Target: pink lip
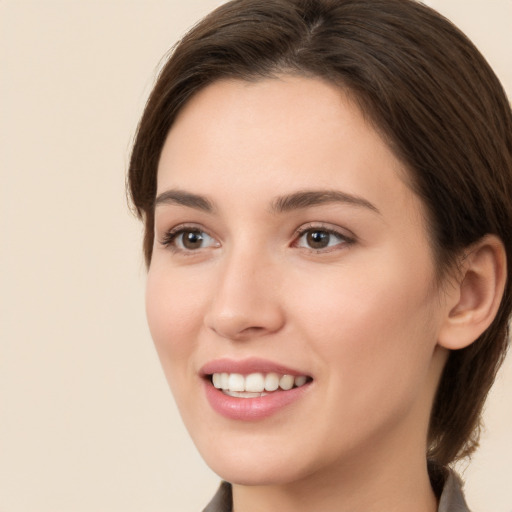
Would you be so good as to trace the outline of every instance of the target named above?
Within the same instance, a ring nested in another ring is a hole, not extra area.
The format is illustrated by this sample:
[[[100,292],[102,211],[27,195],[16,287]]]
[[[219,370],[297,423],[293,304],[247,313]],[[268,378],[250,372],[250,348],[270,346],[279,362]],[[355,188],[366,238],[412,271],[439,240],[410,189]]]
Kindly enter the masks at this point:
[[[200,373],[204,380],[204,388],[207,400],[214,411],[228,419],[244,421],[254,421],[266,418],[278,412],[297,401],[310,389],[311,382],[299,387],[287,391],[279,390],[258,398],[240,398],[228,396],[214,387],[210,380],[206,377],[214,373],[239,373],[245,375],[256,372],[267,373],[272,372],[297,376],[305,373],[262,359],[252,358],[239,361],[224,359],[213,361],[203,366]]]
[[[274,372],[280,374],[284,374],[296,376],[302,375],[306,375],[305,373],[270,361],[258,358],[248,358],[243,360],[221,359],[212,361],[206,364],[201,368],[199,373],[203,376],[210,375],[214,373],[237,373],[245,375],[258,372],[263,373],[267,373]]]

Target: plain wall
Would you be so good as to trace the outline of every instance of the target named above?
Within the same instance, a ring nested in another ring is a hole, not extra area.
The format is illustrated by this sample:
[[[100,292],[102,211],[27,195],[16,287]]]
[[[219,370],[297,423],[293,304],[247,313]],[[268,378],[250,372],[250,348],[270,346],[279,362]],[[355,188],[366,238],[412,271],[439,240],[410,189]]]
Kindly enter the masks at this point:
[[[161,57],[187,28],[221,1],[210,0],[0,0],[0,401],[0,512],[71,512],[200,511],[218,485],[218,477],[208,470],[197,454],[182,425],[162,373],[147,330],[144,311],[144,268],[140,248],[141,227],[128,210],[124,189],[130,143]],[[468,501],[475,511],[512,512],[512,363],[510,357],[488,402],[482,447],[465,473]],[[476,42],[512,95],[512,0],[441,0],[428,2],[457,23]]]

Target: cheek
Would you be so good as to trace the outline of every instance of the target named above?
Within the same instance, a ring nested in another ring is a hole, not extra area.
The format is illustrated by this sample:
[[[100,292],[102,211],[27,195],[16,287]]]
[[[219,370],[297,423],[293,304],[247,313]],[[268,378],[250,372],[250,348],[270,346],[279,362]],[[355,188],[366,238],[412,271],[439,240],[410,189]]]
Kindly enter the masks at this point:
[[[146,311],[149,328],[159,356],[167,376],[169,377],[169,367],[178,368],[183,362],[188,360],[194,348],[197,338],[196,334],[201,324],[198,318],[199,309],[196,294],[191,294],[189,287],[169,275],[150,269],[147,279],[146,292]]]
[[[422,280],[420,273],[403,270],[400,266],[388,268],[383,272],[381,266],[373,273],[371,266],[367,265],[365,271],[348,273],[335,279],[316,275],[308,287],[309,293],[297,293],[293,295],[299,298],[294,307],[299,313],[297,317],[308,334],[308,338],[322,358],[333,370],[332,379],[342,379],[344,386],[350,386],[354,392],[359,388],[382,386],[395,386],[400,389],[405,380],[412,385],[419,384],[422,377],[427,371],[436,342],[435,304],[436,298],[427,279]]]

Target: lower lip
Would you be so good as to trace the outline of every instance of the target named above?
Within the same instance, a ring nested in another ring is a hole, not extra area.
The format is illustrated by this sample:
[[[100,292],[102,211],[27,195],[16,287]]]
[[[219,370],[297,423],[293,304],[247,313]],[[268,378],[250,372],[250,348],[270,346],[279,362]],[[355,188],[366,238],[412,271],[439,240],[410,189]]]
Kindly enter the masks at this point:
[[[206,379],[205,384],[205,391],[207,399],[214,411],[223,416],[229,419],[247,421],[253,421],[263,419],[272,415],[295,402],[301,398],[310,386],[309,383],[299,387],[293,388],[287,391],[280,391],[272,392],[264,396],[255,398],[240,398],[228,396],[218,389],[214,387],[210,381]]]

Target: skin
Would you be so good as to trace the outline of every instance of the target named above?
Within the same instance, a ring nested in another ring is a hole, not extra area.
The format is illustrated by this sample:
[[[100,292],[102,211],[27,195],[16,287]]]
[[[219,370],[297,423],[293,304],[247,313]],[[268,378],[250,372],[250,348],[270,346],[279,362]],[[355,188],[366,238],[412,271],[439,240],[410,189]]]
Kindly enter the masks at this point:
[[[147,282],[147,312],[150,329],[164,370],[185,423],[202,456],[216,473],[233,484],[235,510],[241,512],[268,510],[436,511],[436,500],[429,483],[425,459],[429,413],[447,352],[437,341],[452,307],[438,282],[421,202],[403,180],[407,171],[342,90],[318,79],[285,76],[255,82],[225,81],[212,84],[192,98],[179,115],[166,140],[159,164],[157,196],[177,190],[204,197],[212,208],[208,212],[196,202],[160,201],[155,209],[155,244]],[[236,360],[256,356],[289,366],[314,379],[297,402],[264,419],[252,422],[228,419],[213,411],[206,399],[199,369],[209,361],[227,357]],[[276,199],[303,191],[335,190],[359,201],[335,201],[281,210],[275,208]],[[202,247],[185,249],[179,236],[169,243],[168,231],[181,228],[204,231]],[[326,248],[313,249],[300,229],[333,230]]]

